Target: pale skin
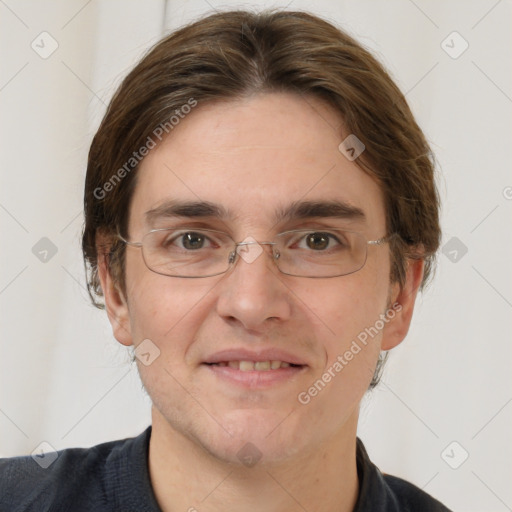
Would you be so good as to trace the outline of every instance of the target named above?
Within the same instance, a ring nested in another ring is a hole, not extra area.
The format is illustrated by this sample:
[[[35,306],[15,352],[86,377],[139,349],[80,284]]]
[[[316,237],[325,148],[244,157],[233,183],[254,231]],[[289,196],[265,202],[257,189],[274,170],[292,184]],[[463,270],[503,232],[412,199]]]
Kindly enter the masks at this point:
[[[126,247],[126,290],[124,294],[108,272],[104,258],[98,262],[108,315],[117,341],[129,347],[150,338],[160,350],[160,356],[150,366],[139,365],[140,376],[153,402],[149,465],[151,481],[160,507],[165,511],[210,511],[233,510],[276,512],[300,511],[351,512],[357,500],[356,438],[359,404],[370,382],[380,351],[392,349],[404,339],[409,327],[423,270],[422,260],[409,261],[405,286],[390,282],[389,244],[369,247],[366,265],[356,273],[334,278],[311,279],[284,275],[277,270],[267,250],[250,264],[241,259],[225,275],[196,279],[182,279],[155,274],[146,267],[139,248]],[[249,236],[265,242],[284,230],[306,227],[332,227],[340,222],[374,240],[386,235],[384,200],[379,185],[337,149],[342,139],[342,120],[332,108],[317,100],[280,92],[196,107],[141,164],[130,210],[128,239],[139,242],[149,229],[167,226],[169,218],[148,222],[144,213],[170,200],[207,201],[226,208],[228,216],[178,220],[228,232],[238,242]],[[297,372],[271,386],[253,387],[227,381],[203,363],[216,352],[233,348],[256,352],[273,347],[294,355],[304,363]],[[346,350],[361,331],[370,326],[396,301],[402,310],[305,406],[296,399]],[[294,201],[340,201],[364,211],[364,219],[275,219],[275,210],[285,209]],[[236,454],[248,443],[262,455],[253,467],[245,466]]]

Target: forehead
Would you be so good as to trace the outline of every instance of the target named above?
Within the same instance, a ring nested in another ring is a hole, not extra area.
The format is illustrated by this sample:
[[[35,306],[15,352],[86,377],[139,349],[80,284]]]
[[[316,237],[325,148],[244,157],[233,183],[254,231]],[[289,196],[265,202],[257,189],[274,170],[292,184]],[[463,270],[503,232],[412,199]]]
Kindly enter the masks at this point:
[[[276,215],[302,203],[338,202],[363,212],[364,229],[382,233],[385,228],[384,203],[379,185],[339,151],[338,146],[348,134],[343,128],[343,119],[333,108],[315,98],[306,98],[284,93],[258,95],[234,101],[212,103],[198,106],[173,129],[169,136],[146,156],[140,166],[130,214],[130,231],[147,229],[148,213],[169,202],[204,202],[219,206],[228,221],[263,227],[275,223]]]

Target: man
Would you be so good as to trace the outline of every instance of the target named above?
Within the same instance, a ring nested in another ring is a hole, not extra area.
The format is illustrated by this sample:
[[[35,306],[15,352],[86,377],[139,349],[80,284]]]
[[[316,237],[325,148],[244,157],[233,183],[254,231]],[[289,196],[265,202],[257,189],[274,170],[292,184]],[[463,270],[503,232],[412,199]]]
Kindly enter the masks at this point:
[[[359,404],[366,390],[377,383],[384,353],[402,342],[408,330],[417,292],[427,279],[439,241],[438,203],[429,148],[403,97],[381,66],[351,38],[326,22],[305,13],[279,11],[260,14],[238,11],[212,15],[180,30],[160,42],[129,74],[114,97],[91,146],[85,189],[84,257],[88,266],[90,294],[97,305],[102,297],[117,341],[134,347],[141,379],[152,401],[152,426],[137,438],[108,443],[88,449],[63,450],[49,468],[43,470],[29,456],[2,461],[1,510],[243,511],[446,511],[444,506],[408,482],[379,473],[356,436]]]

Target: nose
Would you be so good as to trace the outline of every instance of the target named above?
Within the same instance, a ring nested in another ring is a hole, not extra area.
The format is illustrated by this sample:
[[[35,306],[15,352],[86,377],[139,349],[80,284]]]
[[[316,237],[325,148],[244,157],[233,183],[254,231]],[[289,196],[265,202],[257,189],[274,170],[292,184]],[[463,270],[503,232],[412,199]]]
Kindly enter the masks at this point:
[[[234,267],[225,274],[219,293],[217,304],[217,311],[220,316],[232,323],[238,323],[247,330],[262,331],[268,328],[271,323],[284,321],[290,318],[292,308],[291,303],[290,292],[282,281],[284,277],[279,271],[272,260],[272,245],[252,242],[238,246]]]

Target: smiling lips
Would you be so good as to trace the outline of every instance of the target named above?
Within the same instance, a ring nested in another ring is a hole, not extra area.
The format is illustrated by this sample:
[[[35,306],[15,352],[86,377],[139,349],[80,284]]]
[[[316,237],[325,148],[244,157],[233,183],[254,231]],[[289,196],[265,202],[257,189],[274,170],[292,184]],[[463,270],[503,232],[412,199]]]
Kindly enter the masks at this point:
[[[223,367],[228,367],[242,371],[264,371],[275,370],[292,366],[306,366],[305,361],[295,355],[280,349],[274,348],[269,348],[257,351],[241,348],[239,349],[228,349],[217,352],[208,357],[204,361],[205,364]]]
[[[276,370],[280,368],[286,368],[292,366],[298,366],[282,361],[278,360],[256,361],[242,360],[240,361],[221,361],[217,363],[210,363],[210,364],[222,367],[226,367],[227,366],[234,369],[242,371],[263,371]]]
[[[264,388],[288,381],[292,377],[305,370],[308,366],[303,359],[282,350],[269,348],[257,352],[245,349],[230,349],[217,352],[206,359],[203,364],[207,368],[216,376],[231,383],[251,388]]]

